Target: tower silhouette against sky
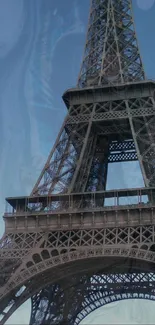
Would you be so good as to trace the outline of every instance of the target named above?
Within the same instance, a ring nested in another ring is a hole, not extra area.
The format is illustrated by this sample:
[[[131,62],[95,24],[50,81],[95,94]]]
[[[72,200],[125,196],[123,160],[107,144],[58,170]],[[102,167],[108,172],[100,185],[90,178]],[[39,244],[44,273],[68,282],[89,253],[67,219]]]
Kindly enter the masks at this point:
[[[26,197],[6,198],[7,205],[4,217],[5,223],[5,232],[0,244],[0,264],[1,268],[0,285],[0,302],[1,324],[5,323],[15,310],[29,298],[32,298],[31,324],[40,325],[40,324],[71,325],[77,324],[92,311],[113,301],[136,298],[155,300],[155,275],[154,271],[155,255],[155,121],[155,83],[146,79],[139,51],[134,27],[131,0],[92,0],[83,60],[76,88],[69,89],[62,96],[68,112],[55,143],[39,178],[34,187],[30,196]],[[136,189],[106,190],[108,166],[110,163],[134,161],[138,160],[146,187]]]

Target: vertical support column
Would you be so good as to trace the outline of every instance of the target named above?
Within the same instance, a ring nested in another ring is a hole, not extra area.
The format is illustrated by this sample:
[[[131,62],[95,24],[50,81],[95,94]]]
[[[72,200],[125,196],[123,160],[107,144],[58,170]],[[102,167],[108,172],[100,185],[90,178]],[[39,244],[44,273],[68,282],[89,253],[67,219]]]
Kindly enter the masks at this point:
[[[88,141],[90,134],[92,125],[92,121],[95,110],[96,105],[94,104],[90,119],[88,123],[88,126],[86,134],[83,145],[80,155],[78,162],[77,160],[77,165],[75,170],[74,175],[72,179],[71,184],[70,184],[68,192],[70,193],[74,191],[74,186],[77,179],[78,174],[82,164],[82,160],[84,159],[84,156],[88,142]]]
[[[129,106],[128,101],[129,100],[125,100],[126,104],[128,115],[130,125],[132,133],[133,138],[135,145],[136,150],[138,159],[142,173],[145,185],[146,186],[148,187],[148,181],[147,177],[142,161],[141,153],[140,152],[137,141],[134,127],[133,123],[133,119],[131,115]]]

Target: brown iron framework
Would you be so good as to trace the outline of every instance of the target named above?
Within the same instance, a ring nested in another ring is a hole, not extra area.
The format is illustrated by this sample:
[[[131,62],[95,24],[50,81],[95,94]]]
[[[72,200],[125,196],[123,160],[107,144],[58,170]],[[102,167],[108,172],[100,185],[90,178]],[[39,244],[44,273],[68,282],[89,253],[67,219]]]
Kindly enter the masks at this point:
[[[67,107],[68,112],[53,148],[39,178],[34,187],[30,196],[6,199],[7,204],[4,216],[5,224],[5,233],[0,242],[0,312],[1,316],[0,325],[4,323],[21,304],[29,298],[32,298],[31,324],[39,325],[43,324],[76,325],[93,310],[113,301],[134,298],[155,300],[155,274],[154,270],[155,256],[155,100],[155,83],[146,79],[139,52],[134,26],[130,0],[92,0],[84,56],[76,88],[70,89],[63,94],[63,99]],[[108,167],[109,163],[135,161],[139,162],[145,184],[145,188],[114,190],[106,191]]]
[[[116,83],[121,83],[132,82],[138,80],[145,80],[145,75],[138,47],[133,18],[131,0],[123,0],[119,1],[111,0],[92,0],[89,19],[84,55],[78,80],[78,86],[83,87],[93,85],[102,85],[111,82]]]

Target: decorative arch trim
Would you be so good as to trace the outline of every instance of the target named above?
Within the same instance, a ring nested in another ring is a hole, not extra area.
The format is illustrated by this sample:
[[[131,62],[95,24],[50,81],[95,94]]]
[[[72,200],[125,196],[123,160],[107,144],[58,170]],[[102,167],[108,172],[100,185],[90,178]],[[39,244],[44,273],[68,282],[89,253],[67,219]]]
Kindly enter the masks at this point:
[[[155,301],[155,296],[148,292],[148,293],[141,291],[142,292],[134,293],[120,293],[103,297],[99,299],[94,301],[94,305],[92,303],[91,308],[88,304],[88,306],[85,306],[84,310],[78,314],[76,319],[75,321],[75,325],[79,325],[82,320],[83,320],[89,315],[96,310],[108,304],[115,302],[119,302],[125,300],[139,299],[144,300],[144,299],[147,300]],[[98,305],[95,304],[96,302]]]
[[[12,290],[13,290],[17,287],[19,287],[37,275],[41,273],[45,272],[50,269],[57,267],[62,266],[67,263],[71,263],[77,261],[102,257],[114,257],[134,259],[155,263],[155,252],[148,251],[137,248],[127,247],[109,247],[90,247],[92,248],[87,247],[73,251],[68,250],[68,252],[64,254],[61,254],[57,256],[46,259],[26,269],[24,269],[18,274],[18,268],[14,275],[11,279],[7,284],[4,292],[0,294],[0,300],[6,295]]]

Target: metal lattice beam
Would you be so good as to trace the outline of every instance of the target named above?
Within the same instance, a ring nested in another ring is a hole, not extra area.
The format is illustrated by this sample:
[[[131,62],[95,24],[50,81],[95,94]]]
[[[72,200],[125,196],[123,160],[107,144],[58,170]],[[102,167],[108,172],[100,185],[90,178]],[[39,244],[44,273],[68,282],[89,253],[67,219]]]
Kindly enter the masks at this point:
[[[92,85],[98,85],[110,83],[124,83],[129,81],[144,80],[145,78],[144,70],[139,52],[133,19],[131,0],[123,0],[119,1],[115,0],[92,0],[85,47],[83,60],[80,73],[78,80],[78,87],[84,87]]]
[[[154,98],[155,83],[146,80],[135,34],[131,4],[131,0],[92,0],[85,50],[77,87],[66,91],[63,96],[68,112],[49,157],[29,197],[7,198],[9,209],[5,214],[5,233],[0,242],[0,311],[1,317],[0,324],[3,325],[16,309],[29,298],[32,297],[32,306],[31,323],[37,325],[46,324],[65,325],[78,325],[80,321],[95,309],[113,301],[135,298],[155,300],[154,292],[155,278],[154,272],[155,256],[155,102]],[[108,164],[112,162],[132,161],[138,159],[146,188],[106,191]]]
[[[41,194],[82,192],[91,191],[105,190],[108,167],[108,163],[139,160],[141,169],[144,180],[145,186],[155,186],[155,174],[154,165],[155,149],[154,145],[155,139],[154,129],[155,121],[155,107],[154,96],[155,84],[152,82],[145,82],[129,84],[122,86],[107,86],[103,89],[99,87],[93,89],[71,90],[64,94],[64,99],[68,104],[69,111],[64,123],[63,127],[54,147],[51,152],[43,170],[32,192],[33,195]]]
[[[71,278],[59,283],[59,284],[47,287],[32,297],[32,311],[30,324],[40,325],[45,323],[48,324],[61,324],[61,320],[65,324],[73,325],[74,324],[78,325],[87,315],[96,309],[112,302],[127,299],[149,299],[155,301],[154,287],[155,283],[155,273],[145,273],[134,272],[130,273],[97,274],[92,276],[88,274],[84,276]],[[66,305],[69,307],[66,318],[64,317]]]

